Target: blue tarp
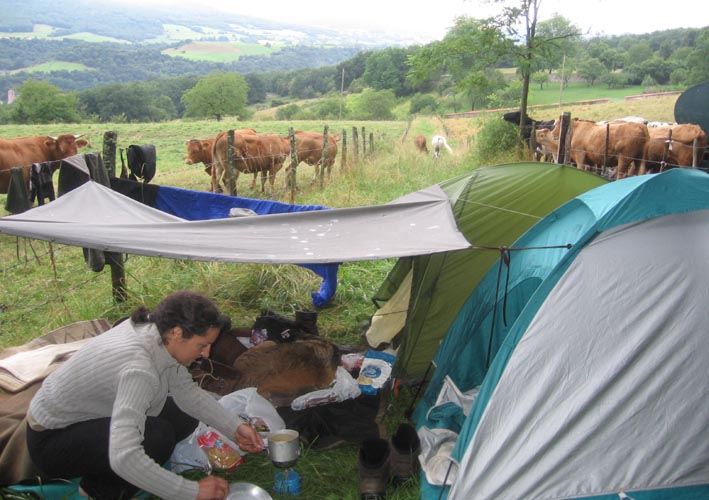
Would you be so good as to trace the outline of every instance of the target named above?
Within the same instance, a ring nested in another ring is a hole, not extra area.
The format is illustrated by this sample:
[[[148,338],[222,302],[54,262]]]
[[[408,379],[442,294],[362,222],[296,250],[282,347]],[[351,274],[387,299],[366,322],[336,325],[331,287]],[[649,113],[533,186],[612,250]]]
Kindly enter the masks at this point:
[[[320,210],[328,210],[329,207],[318,205],[301,205],[289,204],[276,201],[253,199],[208,192],[196,191],[162,185],[158,188],[154,204],[154,208],[187,220],[202,220],[228,218],[231,208],[240,208],[252,210],[258,215],[276,214]],[[302,263],[301,266],[311,270],[323,278],[319,291],[312,293],[312,302],[315,307],[322,307],[330,301],[336,292],[339,263],[323,264],[314,264]]]

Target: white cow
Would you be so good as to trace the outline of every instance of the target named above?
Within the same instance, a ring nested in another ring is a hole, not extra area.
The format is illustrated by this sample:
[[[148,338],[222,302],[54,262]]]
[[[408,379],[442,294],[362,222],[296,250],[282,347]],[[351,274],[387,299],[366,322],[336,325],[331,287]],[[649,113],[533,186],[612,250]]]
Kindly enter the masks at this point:
[[[433,152],[434,158],[440,157],[442,149],[444,146],[451,154],[453,151],[449,145],[444,137],[439,135],[437,135],[432,137],[431,143],[433,148]]]

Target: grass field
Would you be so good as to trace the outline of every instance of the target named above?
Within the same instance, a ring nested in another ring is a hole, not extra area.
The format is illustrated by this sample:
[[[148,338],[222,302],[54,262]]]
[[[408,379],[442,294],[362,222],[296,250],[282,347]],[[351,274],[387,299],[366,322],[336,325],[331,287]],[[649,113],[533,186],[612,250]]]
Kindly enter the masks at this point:
[[[162,53],[167,55],[181,57],[195,61],[224,62],[232,62],[238,60],[241,56],[256,55],[268,55],[281,49],[277,46],[269,46],[258,44],[249,44],[237,42],[207,42],[199,41],[197,42],[191,42],[174,49],[166,49]]]
[[[81,249],[0,235],[1,274],[0,289],[0,349],[25,342],[59,326],[86,319],[104,317],[112,321],[126,315],[139,304],[153,305],[168,292],[184,288],[197,289],[213,297],[223,311],[231,316],[235,326],[250,326],[261,309],[267,308],[291,317],[296,310],[311,309],[310,292],[319,288],[320,279],[299,266],[178,261],[129,255],[126,261],[128,300],[119,304],[112,299],[110,271],[94,273],[84,264]],[[191,138],[209,138],[222,129],[251,127],[263,133],[286,135],[289,125],[296,129],[322,131],[326,124],[330,133],[347,133],[349,166],[343,167],[338,158],[330,181],[322,187],[310,182],[312,167],[299,166],[296,203],[346,207],[385,203],[402,195],[469,171],[481,165],[475,154],[476,131],[486,120],[499,119],[500,113],[490,113],[471,118],[442,119],[438,117],[419,117],[412,121],[370,122],[235,122],[179,121],[155,124],[80,124],[72,125],[0,126],[0,137],[5,138],[44,134],[86,133],[92,143],[90,150],[100,150],[105,131],[117,130],[120,149],[132,144],[155,144],[157,151],[157,174],[153,183],[206,191],[210,181],[201,166],[184,165],[185,141]],[[394,263],[394,259],[343,264],[340,268],[338,290],[332,302],[318,311],[318,325],[322,334],[339,343],[353,344],[361,341],[362,321],[375,311],[371,298]],[[358,500],[357,445],[347,445],[324,453],[306,448],[296,469],[303,479],[303,499]],[[672,121],[676,95],[633,101],[546,109],[533,112],[536,119],[556,118],[561,110],[576,116],[596,120],[639,114],[650,119]],[[264,456],[252,456],[229,479],[249,481],[271,490],[275,469]],[[436,161],[415,151],[412,140],[417,135],[447,135],[454,152]],[[373,137],[374,153],[353,164],[351,129],[356,127],[361,137]],[[279,188],[273,195],[250,191],[250,178],[240,176],[238,188],[242,196],[290,201],[279,174],[277,181]],[[390,488],[387,499],[412,500],[421,497],[418,482],[414,480],[397,489]],[[403,397],[389,402],[388,428],[401,421],[409,399],[406,390]],[[505,163],[514,160],[514,153],[503,154],[492,163]],[[0,194],[0,204],[4,207],[5,196]]]

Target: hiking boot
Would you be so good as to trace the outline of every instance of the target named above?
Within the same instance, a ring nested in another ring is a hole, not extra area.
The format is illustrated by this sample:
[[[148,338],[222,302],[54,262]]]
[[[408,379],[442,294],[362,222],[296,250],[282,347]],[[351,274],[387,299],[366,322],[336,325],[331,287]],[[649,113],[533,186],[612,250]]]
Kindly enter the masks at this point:
[[[380,438],[370,438],[362,441],[359,453],[359,474],[360,496],[361,500],[379,500],[386,498],[386,491],[389,479],[390,465],[390,450],[388,441]]]
[[[392,480],[395,485],[400,485],[415,475],[418,471],[419,465],[418,456],[420,452],[420,440],[414,427],[411,424],[405,423],[400,424],[395,433],[390,439],[391,447],[391,459],[390,457]]]

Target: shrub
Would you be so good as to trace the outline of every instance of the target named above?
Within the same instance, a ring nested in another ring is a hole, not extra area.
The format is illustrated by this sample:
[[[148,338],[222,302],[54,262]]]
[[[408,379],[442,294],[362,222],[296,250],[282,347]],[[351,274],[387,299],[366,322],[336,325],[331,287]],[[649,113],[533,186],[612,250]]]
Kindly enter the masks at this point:
[[[300,107],[296,104],[290,104],[278,108],[275,114],[276,120],[290,120],[300,111]]]
[[[520,144],[521,139],[518,127],[504,120],[499,116],[495,116],[485,121],[480,128],[475,137],[474,150],[477,159],[481,162],[486,162],[514,152],[516,147]]]
[[[437,113],[439,104],[439,100],[432,95],[428,94],[417,94],[412,97],[410,104],[410,112],[412,115],[418,113],[431,115]]]

